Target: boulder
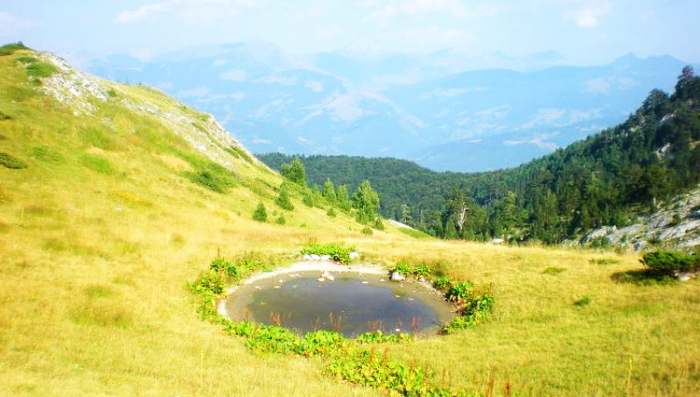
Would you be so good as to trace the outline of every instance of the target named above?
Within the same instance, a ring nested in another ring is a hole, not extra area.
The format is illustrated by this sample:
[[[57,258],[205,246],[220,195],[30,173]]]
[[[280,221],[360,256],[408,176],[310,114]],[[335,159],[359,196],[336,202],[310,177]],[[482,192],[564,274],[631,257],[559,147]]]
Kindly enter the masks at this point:
[[[392,271],[390,275],[390,280],[393,281],[402,281],[406,279],[406,277],[402,274],[396,271]]]

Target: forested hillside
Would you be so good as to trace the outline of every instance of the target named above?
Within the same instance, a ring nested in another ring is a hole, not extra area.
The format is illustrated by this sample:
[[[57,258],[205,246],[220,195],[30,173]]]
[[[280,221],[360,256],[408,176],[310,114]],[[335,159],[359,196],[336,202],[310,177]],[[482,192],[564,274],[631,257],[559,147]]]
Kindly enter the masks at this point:
[[[700,180],[700,78],[695,76],[692,67],[685,67],[671,96],[659,90],[653,90],[638,110],[623,123],[559,150],[552,154],[511,169],[481,173],[436,173],[406,161],[385,158],[375,159],[341,156],[311,156],[303,158],[310,182],[320,184],[328,177],[337,184],[348,184],[352,188],[367,178],[382,196],[382,213],[442,237],[480,240],[497,237],[518,241],[532,239],[553,243],[576,237],[588,230],[604,225],[624,226],[633,222],[638,215],[651,211],[662,202],[696,185]],[[290,158],[277,153],[258,156],[274,169]]]

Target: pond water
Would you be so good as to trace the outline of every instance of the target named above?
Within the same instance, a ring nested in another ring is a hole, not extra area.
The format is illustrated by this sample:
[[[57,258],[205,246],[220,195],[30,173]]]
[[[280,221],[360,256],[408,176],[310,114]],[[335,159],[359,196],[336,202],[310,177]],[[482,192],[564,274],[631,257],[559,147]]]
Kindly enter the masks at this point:
[[[364,332],[379,330],[390,333],[400,332],[415,333],[436,333],[441,324],[450,320],[453,316],[450,307],[435,290],[413,282],[393,282],[383,275],[352,273],[333,273],[334,280],[324,279],[320,282],[321,271],[284,274],[241,285],[226,299],[225,308],[229,317],[234,320],[250,320],[261,323],[279,325],[289,328],[300,334],[321,329],[338,331],[346,336],[353,337]]]

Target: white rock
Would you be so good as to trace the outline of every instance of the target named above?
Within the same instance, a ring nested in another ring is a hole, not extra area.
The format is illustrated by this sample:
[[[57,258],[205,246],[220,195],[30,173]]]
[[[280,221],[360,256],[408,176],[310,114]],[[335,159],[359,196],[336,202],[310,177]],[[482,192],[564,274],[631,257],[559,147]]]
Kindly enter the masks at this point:
[[[323,255],[319,258],[324,261],[329,261],[331,259],[330,255]]]
[[[354,251],[353,251],[349,254],[349,258],[352,260],[357,259],[361,256],[360,255],[358,252]]]
[[[398,272],[395,271],[391,273],[390,278],[391,281],[401,281],[405,280],[405,276]]]
[[[310,254],[311,260],[317,261],[321,259],[321,257],[320,256],[316,254],[312,254],[311,256]]]
[[[305,261],[311,260],[311,255],[307,254],[304,254],[303,256],[303,260],[307,260]]]

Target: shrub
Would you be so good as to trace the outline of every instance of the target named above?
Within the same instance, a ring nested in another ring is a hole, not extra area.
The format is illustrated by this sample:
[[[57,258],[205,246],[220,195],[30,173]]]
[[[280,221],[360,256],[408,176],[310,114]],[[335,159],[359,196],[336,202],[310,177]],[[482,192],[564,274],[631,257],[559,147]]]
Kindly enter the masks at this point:
[[[373,223],[373,227],[378,230],[384,230],[384,226],[381,217],[377,217]]]
[[[466,281],[468,282],[461,282],[451,285],[447,291],[445,296],[448,301],[460,303],[461,302],[467,302],[473,289],[473,283]]]
[[[278,195],[275,201],[278,206],[286,210],[293,210],[294,208],[289,195],[288,187],[286,183],[282,183],[279,189]]]
[[[224,193],[236,185],[236,180],[230,171],[216,163],[210,162],[199,165],[198,170],[187,174],[191,181],[217,193]]]
[[[424,278],[430,276],[431,272],[431,270],[429,266],[424,264],[419,264],[414,267],[411,273],[415,276]]]
[[[309,207],[314,207],[315,203],[315,201],[313,195],[310,191],[305,191],[303,195],[303,199],[302,200],[305,205]]]
[[[10,169],[22,169],[27,167],[26,163],[6,153],[0,152],[0,165]]]
[[[82,156],[81,160],[84,166],[96,172],[107,175],[110,175],[114,173],[114,170],[111,164],[107,159],[100,156],[94,155],[86,154]]]
[[[333,207],[330,207],[327,212],[327,216],[332,217],[336,217],[337,215],[337,213]]]
[[[259,203],[255,210],[253,214],[253,219],[260,222],[266,222],[267,220],[267,212],[266,208],[262,202],[260,203]]]
[[[337,244],[310,244],[302,249],[301,254],[308,254],[325,255],[329,255],[334,261],[346,264],[350,264],[350,253],[354,251],[354,247],[347,247]]]
[[[15,51],[20,50],[26,50],[30,48],[26,47],[21,41],[19,42],[13,43],[9,43],[2,46],[0,46],[0,56],[5,56],[13,54]]]
[[[433,287],[439,290],[447,290],[451,288],[452,287],[452,283],[450,279],[444,275],[433,280]]]
[[[547,267],[542,273],[544,274],[555,275],[565,271],[566,269],[558,267]]]
[[[224,289],[224,281],[220,272],[212,270],[207,272],[203,272],[191,287],[194,292],[199,293],[205,293],[217,295],[223,293]]]
[[[227,277],[234,280],[238,280],[241,275],[239,269],[235,263],[224,258],[218,258],[210,263],[210,269],[216,272],[224,273]]]
[[[58,69],[54,65],[44,62],[38,61],[30,63],[26,66],[26,71],[28,76],[38,78],[44,78],[49,77],[58,72]]]
[[[286,224],[286,220],[283,215],[281,215],[276,219],[276,223],[279,225],[282,225]]]
[[[413,272],[413,268],[408,262],[404,261],[398,261],[394,266],[394,267],[390,269],[390,272],[396,272],[405,275],[409,275]]]
[[[253,163],[253,160],[249,154],[243,149],[236,146],[230,146],[225,150],[232,155],[237,158],[241,158],[245,161],[249,163]]]
[[[579,299],[574,302],[574,305],[578,307],[582,307],[587,306],[590,302],[591,300],[589,296],[583,296],[583,297]]]
[[[361,229],[361,233],[365,235],[371,235],[373,234],[373,230],[369,227],[363,227],[365,228]]]
[[[688,272],[700,270],[700,257],[696,254],[690,254],[682,252],[659,250],[660,251],[650,252],[645,254],[640,262],[651,270],[662,274],[673,275],[680,272]]]
[[[448,334],[460,330],[473,327],[484,319],[492,310],[495,299],[492,295],[486,293],[475,297],[467,298],[464,302],[464,306],[460,311],[460,315],[451,321],[448,325],[443,328],[443,331]]]

